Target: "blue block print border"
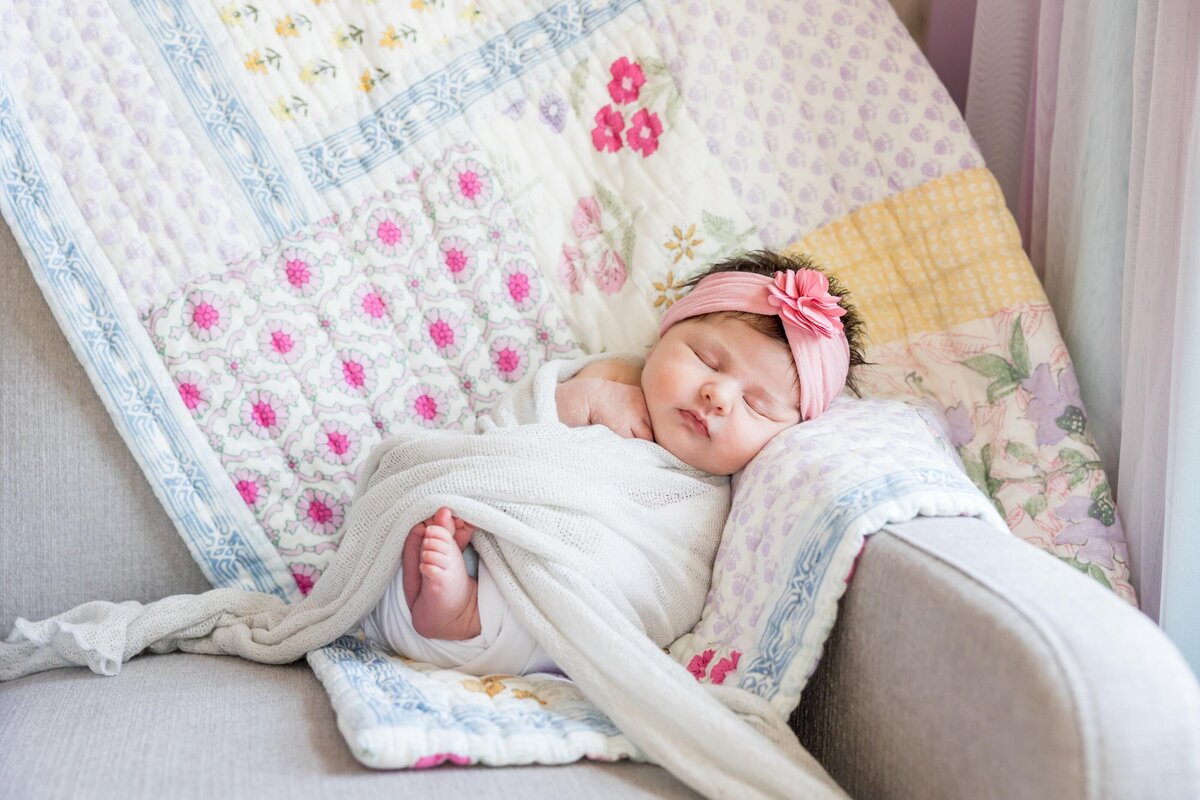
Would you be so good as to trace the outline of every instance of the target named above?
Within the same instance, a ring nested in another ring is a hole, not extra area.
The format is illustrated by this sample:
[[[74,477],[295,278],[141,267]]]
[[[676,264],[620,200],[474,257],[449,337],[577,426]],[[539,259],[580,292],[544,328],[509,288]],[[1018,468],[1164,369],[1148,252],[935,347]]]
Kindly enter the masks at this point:
[[[404,151],[421,138],[462,114],[468,107],[534,67],[545,62],[591,34],[643,0],[613,0],[598,5],[588,1],[566,0],[516,25],[479,48],[452,60],[444,69],[417,82],[354,125],[298,151],[302,166],[317,192],[327,192],[365,174]]]
[[[197,561],[213,585],[252,588],[290,600],[297,596],[295,586],[282,585],[240,528],[236,513],[223,508],[210,474],[183,425],[168,406],[145,353],[152,352],[147,335],[139,326],[101,249],[82,220],[61,178],[53,171],[46,173],[47,156],[27,134],[20,110],[5,75],[0,72],[0,207],[23,248],[31,269],[62,328],[159,499],[174,520]]]
[[[771,613],[760,639],[758,654],[746,668],[739,681],[739,687],[755,693],[769,701],[779,693],[781,680],[804,641],[816,632],[811,631],[812,619],[817,610],[816,596],[827,581],[844,579],[845,575],[830,575],[828,571],[834,555],[854,521],[881,503],[903,497],[910,493],[935,489],[948,493],[978,496],[978,491],[964,474],[931,468],[907,471],[875,478],[846,491],[826,507],[813,525],[807,542],[796,555],[793,572],[786,589]]]
[[[206,134],[225,159],[225,164],[253,210],[262,229],[274,241],[309,223],[301,198],[285,176],[285,171],[268,140],[256,121],[245,100],[239,96],[233,79],[188,3],[132,0],[131,4],[174,77]]]
[[[544,710],[536,703],[529,704],[529,708],[511,708],[501,711],[488,704],[431,702],[395,662],[383,656],[370,645],[351,636],[343,636],[322,650],[353,687],[357,703],[369,711],[370,727],[392,727],[428,730],[462,730],[474,736],[525,736],[531,734],[549,734],[564,738],[572,733],[583,731],[614,737],[622,735],[613,722],[596,707],[583,707],[553,712]]]

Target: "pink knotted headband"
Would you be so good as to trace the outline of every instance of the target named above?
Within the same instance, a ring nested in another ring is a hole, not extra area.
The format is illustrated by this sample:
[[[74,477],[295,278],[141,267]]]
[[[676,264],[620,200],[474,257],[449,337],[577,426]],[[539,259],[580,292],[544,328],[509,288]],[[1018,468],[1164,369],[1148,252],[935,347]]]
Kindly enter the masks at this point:
[[[839,298],[829,293],[828,279],[821,271],[810,269],[790,270],[775,273],[773,279],[756,273],[735,271],[719,272],[706,276],[686,295],[669,307],[660,327],[660,336],[676,323],[688,318],[709,313],[735,311],[780,316],[795,362],[800,384],[800,419],[807,421],[821,415],[844,387],[849,370],[850,350],[840,317],[847,312],[838,304]]]

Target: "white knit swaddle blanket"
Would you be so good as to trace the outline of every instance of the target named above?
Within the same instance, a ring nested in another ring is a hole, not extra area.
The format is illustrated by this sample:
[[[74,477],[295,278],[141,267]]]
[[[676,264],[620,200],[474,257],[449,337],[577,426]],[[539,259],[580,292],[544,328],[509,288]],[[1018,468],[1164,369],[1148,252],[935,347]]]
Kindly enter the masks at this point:
[[[360,492],[392,498],[397,506],[418,502],[433,494],[456,498],[447,504],[457,515],[481,528],[472,541],[509,607],[526,603],[531,587],[527,576],[545,572],[566,587],[585,587],[607,605],[609,614],[629,621],[662,648],[693,628],[700,616],[729,503],[729,479],[710,475],[685,464],[654,443],[623,438],[602,426],[571,430],[558,421],[555,394],[558,383],[578,371],[589,359],[547,363],[531,378],[514,387],[477,425],[478,435],[416,430],[388,440],[375,451],[365,467]],[[420,659],[421,653],[401,653]],[[540,641],[542,632],[530,630]]]
[[[646,754],[696,789],[712,797],[844,796],[760,699],[741,690],[703,687],[659,646],[687,631],[698,618],[728,504],[727,482],[685,466],[653,443],[625,440],[600,427],[570,429],[558,422],[553,394],[560,379],[577,371],[584,362],[551,362],[513,390],[479,426],[484,435],[415,432],[380,445],[365,465],[335,561],[305,600],[289,607],[273,595],[226,589],[164,599],[150,604],[91,602],[39,623],[19,620],[0,650],[0,681],[59,666],[85,665],[102,674],[116,674],[124,661],[145,650],[237,655],[264,663],[289,663],[352,629],[373,608],[395,575],[407,530],[445,504],[482,529],[472,539],[511,608],[562,669]]]

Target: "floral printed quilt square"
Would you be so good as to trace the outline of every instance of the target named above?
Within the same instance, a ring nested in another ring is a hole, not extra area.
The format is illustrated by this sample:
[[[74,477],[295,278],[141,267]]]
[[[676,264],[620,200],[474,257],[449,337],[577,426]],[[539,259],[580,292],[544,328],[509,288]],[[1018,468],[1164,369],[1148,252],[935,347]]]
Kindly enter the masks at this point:
[[[585,350],[639,350],[653,342],[661,311],[681,294],[681,283],[711,261],[740,249],[760,246],[756,230],[730,186],[730,180],[691,115],[641,9],[635,9],[608,24],[582,48],[523,76],[517,98],[488,120],[468,119],[477,142],[490,155],[550,286]]]
[[[531,368],[550,358],[578,354],[530,251],[481,153],[469,147],[453,147],[428,167],[416,170],[396,186],[226,269],[186,284],[143,319],[182,399],[305,594],[334,555],[353,491],[357,467],[378,442],[402,425],[460,429]]]

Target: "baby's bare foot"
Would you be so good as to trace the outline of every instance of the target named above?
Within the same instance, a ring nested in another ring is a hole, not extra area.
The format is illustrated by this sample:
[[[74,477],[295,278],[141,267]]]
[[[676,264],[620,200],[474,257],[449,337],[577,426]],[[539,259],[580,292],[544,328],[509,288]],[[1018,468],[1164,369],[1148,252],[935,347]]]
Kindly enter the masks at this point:
[[[410,531],[404,544],[401,563],[403,588],[408,608],[412,610],[422,582],[420,569],[421,546],[428,523],[422,522],[414,526]]]
[[[414,630],[423,637],[450,640],[460,640],[472,638],[481,632],[477,601],[477,581],[468,575],[463,558],[452,529],[438,525],[429,525],[425,529],[420,548],[420,587],[411,609]]]
[[[460,551],[466,548],[472,534],[476,530],[475,526],[454,515],[448,507],[441,507],[427,523],[437,525],[452,531],[453,538]]]

